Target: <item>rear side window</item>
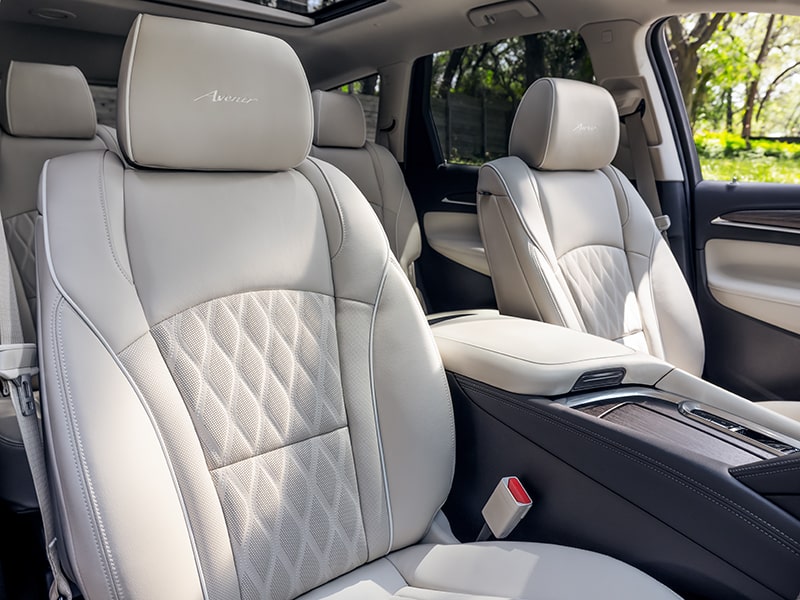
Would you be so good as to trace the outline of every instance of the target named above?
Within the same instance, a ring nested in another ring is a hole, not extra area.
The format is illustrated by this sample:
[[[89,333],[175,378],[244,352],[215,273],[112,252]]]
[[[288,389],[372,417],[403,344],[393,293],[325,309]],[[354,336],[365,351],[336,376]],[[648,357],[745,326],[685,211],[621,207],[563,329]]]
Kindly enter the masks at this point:
[[[346,84],[337,88],[338,91],[356,96],[360,102],[364,111],[366,121],[367,137],[368,141],[374,142],[376,136],[378,115],[380,96],[380,76],[376,74]]]
[[[516,108],[527,87],[540,77],[553,76],[593,82],[594,76],[588,52],[583,41],[577,33],[567,30],[559,30],[500,40],[434,54],[431,84],[431,109],[443,156],[449,163],[478,164],[506,155],[510,128]]]
[[[672,60],[679,81],[687,115],[692,128],[703,177],[709,180],[800,183],[800,17],[753,13],[702,13],[671,17],[664,26]]]
[[[89,85],[94,101],[98,123],[102,125],[107,125],[112,127],[116,127],[116,102],[117,88],[111,86]]]

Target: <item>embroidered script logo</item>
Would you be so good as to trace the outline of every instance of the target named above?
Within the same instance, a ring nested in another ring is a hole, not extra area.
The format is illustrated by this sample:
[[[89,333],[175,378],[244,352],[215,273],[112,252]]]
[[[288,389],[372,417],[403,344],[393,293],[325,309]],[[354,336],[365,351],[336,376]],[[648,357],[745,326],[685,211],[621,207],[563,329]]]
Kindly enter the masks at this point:
[[[220,94],[218,90],[214,89],[194,99],[193,102],[197,102],[206,99],[213,103],[223,102],[224,103],[229,103],[248,104],[252,102],[258,102],[258,98],[252,97],[228,95]]]
[[[573,133],[594,133],[597,129],[597,125],[589,125],[582,123],[578,123],[572,130]]]

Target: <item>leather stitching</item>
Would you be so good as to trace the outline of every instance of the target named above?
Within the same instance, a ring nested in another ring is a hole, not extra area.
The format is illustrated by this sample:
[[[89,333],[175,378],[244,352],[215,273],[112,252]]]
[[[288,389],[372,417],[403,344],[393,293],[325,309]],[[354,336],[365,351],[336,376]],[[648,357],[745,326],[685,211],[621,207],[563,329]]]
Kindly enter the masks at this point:
[[[563,419],[556,415],[550,415],[530,403],[522,407],[515,401],[462,381],[462,385],[487,395],[520,412],[534,416],[588,440],[599,443],[611,451],[639,464],[675,482],[727,511],[796,556],[800,556],[800,552],[791,546],[800,547],[800,543],[766,521],[727,497],[684,474],[626,445]],[[781,536],[786,542],[775,536]],[[769,530],[773,531],[776,535],[771,534]]]
[[[56,371],[58,386],[62,399],[61,406],[67,430],[70,434],[70,446],[82,493],[84,505],[97,551],[100,564],[108,590],[113,597],[122,598],[120,584],[97,504],[97,499],[91,481],[91,477],[87,466],[77,419],[75,417],[75,408],[66,368],[66,360],[63,345],[63,333],[62,329],[63,315],[62,307],[63,299],[59,299],[54,305],[51,315],[51,350],[57,361]]]
[[[383,270],[383,275],[376,296],[371,318],[368,347],[370,388],[379,454],[382,472],[387,509],[389,536],[387,551],[391,551],[393,544],[394,530],[390,496],[381,430],[377,404],[377,397],[374,376],[374,338],[375,324],[380,302],[388,274],[389,257],[387,257]]]
[[[503,184],[509,203],[517,215],[518,220],[534,248],[540,252],[545,259],[552,270],[555,271],[554,267],[536,238],[531,231],[527,223],[521,214],[516,204],[511,198],[510,189],[501,172],[493,164],[488,164],[487,167],[492,169]],[[563,326],[567,326],[567,321],[560,306],[555,297],[552,290],[545,277],[537,257],[532,254],[531,255],[537,263],[536,268],[542,275],[545,290],[546,290]],[[525,166],[531,187],[535,196],[541,212],[543,213],[539,191],[535,179],[531,176],[529,167]],[[509,230],[506,220],[501,211],[498,202],[498,211],[507,231]],[[523,269],[523,277],[530,293],[531,298],[535,297],[524,275]],[[521,269],[521,265],[516,251],[513,252]],[[536,307],[540,314],[541,316],[541,311]]]
[[[339,217],[339,221],[342,233],[341,241],[338,247],[331,257],[331,262],[336,257],[345,245],[345,240],[347,235],[347,231],[340,202],[331,182],[321,165],[320,165],[314,157],[308,157],[308,161],[317,168],[326,184],[331,195]],[[309,180],[313,188],[314,184]]]
[[[129,284],[133,285],[132,277],[123,267],[116,251],[111,234],[107,208],[105,173],[105,156],[110,153],[106,151],[101,154],[99,162],[98,189],[98,196],[102,214],[106,239],[116,266],[125,279]]]
[[[782,469],[769,470],[765,469],[760,472],[753,472],[742,474],[736,475],[736,479],[741,479],[749,477],[753,477],[766,476],[781,473],[796,471],[800,471],[800,466],[795,466]]]
[[[771,464],[764,464],[760,462],[753,464],[745,465],[732,468],[729,470],[732,475],[749,471],[754,471],[767,470],[777,465]],[[796,458],[792,458],[787,460],[782,460],[778,466],[783,466],[783,465],[800,463],[800,457]]]

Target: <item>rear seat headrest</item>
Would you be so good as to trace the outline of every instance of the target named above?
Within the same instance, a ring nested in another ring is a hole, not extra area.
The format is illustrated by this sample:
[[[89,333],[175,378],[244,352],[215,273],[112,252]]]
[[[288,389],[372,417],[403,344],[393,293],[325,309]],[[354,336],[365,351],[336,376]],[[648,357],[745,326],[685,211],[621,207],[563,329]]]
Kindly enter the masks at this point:
[[[574,170],[581,171],[597,170],[610,164],[616,153],[619,140],[619,119],[615,103],[610,93],[600,86],[571,80],[552,78],[543,78],[534,82],[526,92],[517,110],[511,130],[509,142],[509,154],[521,158],[531,167],[539,170],[560,171]]]
[[[8,134],[19,137],[87,139],[94,138],[96,131],[96,113],[90,89],[82,72],[76,67],[11,61],[7,70],[1,104],[2,127]]]
[[[316,90],[312,94],[314,114],[314,131],[313,144],[318,147],[360,148],[364,146],[366,139],[366,125],[364,113],[361,104],[356,97],[341,93]]]
[[[123,55],[118,88],[118,134],[123,154],[136,165],[160,169],[226,171],[282,171],[296,167],[308,156],[312,135],[311,95],[302,65],[293,50],[283,40],[257,33],[212,24],[139,14],[132,27]]]

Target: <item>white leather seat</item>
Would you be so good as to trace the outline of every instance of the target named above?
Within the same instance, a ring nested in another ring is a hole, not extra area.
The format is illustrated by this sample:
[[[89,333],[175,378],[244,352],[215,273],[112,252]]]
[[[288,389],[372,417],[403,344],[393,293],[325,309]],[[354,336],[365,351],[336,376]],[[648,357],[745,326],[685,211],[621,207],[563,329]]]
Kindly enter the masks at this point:
[[[394,156],[383,146],[367,141],[366,136],[366,122],[362,106],[355,96],[334,92],[316,90],[311,94],[314,113],[314,129],[311,154],[337,167],[355,183],[374,209],[388,238],[391,250],[414,287],[417,288],[414,264],[421,254],[421,236],[415,209],[402,172]]]
[[[536,81],[524,95],[512,125],[508,157],[489,162],[480,169],[478,206],[482,233],[500,313],[550,322],[604,337],[658,357],[698,376],[703,371],[704,347],[701,327],[689,288],[645,204],[628,180],[610,164],[617,150],[619,134],[617,110],[609,92],[598,86],[574,81],[548,78]]]
[[[207,24],[148,16],[136,19],[124,53],[120,76],[120,145],[132,168],[109,152],[89,152],[50,160],[43,173],[37,237],[41,319],[40,359],[50,467],[63,533],[61,550],[86,598],[235,598],[418,598],[676,598],[667,588],[632,567],[591,552],[538,544],[418,545],[447,496],[453,472],[455,427],[444,372],[424,316],[373,212],[355,185],[334,167],[308,157],[312,135],[311,95],[299,60],[284,42],[264,35]]]
[[[26,341],[35,341],[33,319],[36,296],[36,280],[34,252],[34,230],[40,173],[45,160],[59,155],[107,147],[98,132],[109,140],[108,130],[98,131],[93,100],[87,82],[79,69],[70,67],[12,61],[6,71],[0,109],[0,207],[12,261],[12,269],[21,297],[19,302]],[[16,418],[10,402],[0,399],[0,498],[16,510],[34,509],[37,504]]]
[[[499,309],[504,314],[545,321],[604,337],[658,357],[699,377],[703,373],[704,343],[700,321],[690,290],[666,242],[662,238],[643,199],[623,174],[609,164],[617,151],[620,124],[611,94],[599,86],[563,79],[547,78],[536,81],[524,95],[514,120],[509,143],[509,156],[488,163],[480,169],[478,209],[481,229]],[[800,403],[768,400],[759,404],[791,418],[800,419]]]

